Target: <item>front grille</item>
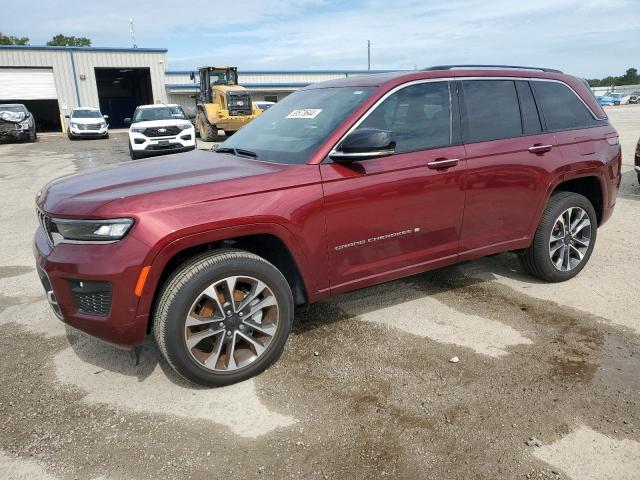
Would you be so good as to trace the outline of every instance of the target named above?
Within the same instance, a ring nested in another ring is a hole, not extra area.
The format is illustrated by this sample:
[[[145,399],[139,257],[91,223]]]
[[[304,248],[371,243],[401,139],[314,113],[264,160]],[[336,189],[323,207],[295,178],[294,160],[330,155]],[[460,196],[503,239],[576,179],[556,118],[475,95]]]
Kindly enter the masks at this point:
[[[89,315],[98,316],[108,316],[110,310],[112,299],[112,287],[109,282],[76,280],[69,280],[70,287],[78,312]]]
[[[101,124],[86,124],[85,127],[86,130],[100,130],[101,126]]]
[[[51,233],[51,218],[39,209],[36,209],[36,211],[39,223],[45,233],[45,234],[50,245],[53,246],[54,244],[53,239]]]
[[[142,133],[147,137],[159,137],[174,136],[178,135],[181,131],[178,127],[174,126],[168,126],[166,127],[149,127],[145,129]]]
[[[234,91],[228,93],[228,97],[227,98],[229,114],[232,116],[243,115],[250,115],[252,112],[252,108],[250,94],[242,92],[232,92]]]

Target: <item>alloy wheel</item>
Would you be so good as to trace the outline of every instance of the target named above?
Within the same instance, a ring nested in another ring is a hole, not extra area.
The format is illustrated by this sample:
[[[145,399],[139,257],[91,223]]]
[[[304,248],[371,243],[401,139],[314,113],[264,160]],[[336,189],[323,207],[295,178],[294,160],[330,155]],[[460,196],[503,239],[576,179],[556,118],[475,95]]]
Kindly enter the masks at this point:
[[[549,254],[552,262],[555,268],[560,271],[570,271],[577,267],[583,260],[589,248],[591,240],[591,222],[589,217],[585,210],[579,207],[570,207],[563,212],[556,220],[552,228],[549,243]]]
[[[199,365],[209,370],[224,372],[230,372],[248,366],[257,360],[265,351],[275,336],[278,327],[279,311],[277,299],[267,284],[255,278],[247,276],[230,276],[216,282],[200,293],[187,314],[184,330],[184,338],[188,352]]]

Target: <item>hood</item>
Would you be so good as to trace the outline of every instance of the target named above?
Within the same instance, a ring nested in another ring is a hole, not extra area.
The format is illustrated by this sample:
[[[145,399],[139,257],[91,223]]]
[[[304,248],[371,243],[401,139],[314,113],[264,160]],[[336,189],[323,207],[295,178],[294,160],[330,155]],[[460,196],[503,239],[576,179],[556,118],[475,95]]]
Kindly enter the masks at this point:
[[[78,124],[95,124],[105,122],[107,121],[102,117],[96,117],[94,118],[69,118],[70,122]]]
[[[199,150],[190,152],[155,158],[63,177],[50,183],[39,192],[36,201],[40,208],[50,214],[62,216],[99,216],[104,213],[104,207],[113,202],[121,206],[125,203],[132,205],[131,199],[138,196],[142,201],[136,203],[148,209],[162,208],[163,204],[172,205],[205,201],[242,194],[249,186],[254,192],[261,184],[252,180],[248,185],[230,187],[226,184],[240,182],[244,179],[279,172],[288,166],[243,159],[231,155]],[[182,194],[177,193],[176,189],[183,189]]]
[[[0,121],[2,121],[14,123],[18,123],[22,121],[26,118],[26,114],[23,112],[16,112],[5,110],[0,109]]]

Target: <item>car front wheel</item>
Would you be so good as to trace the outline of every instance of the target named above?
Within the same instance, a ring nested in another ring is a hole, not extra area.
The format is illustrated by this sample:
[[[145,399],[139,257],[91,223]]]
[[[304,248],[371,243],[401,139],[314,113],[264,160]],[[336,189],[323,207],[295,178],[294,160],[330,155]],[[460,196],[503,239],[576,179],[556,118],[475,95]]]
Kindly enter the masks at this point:
[[[572,192],[561,192],[552,195],[542,216],[531,246],[519,254],[519,260],[526,271],[543,280],[551,282],[558,282],[570,279],[577,275],[586,265],[592,253],[595,244],[597,232],[597,219],[595,211],[590,201],[582,195]]]
[[[203,254],[192,259],[179,268],[165,284],[160,294],[154,317],[154,335],[161,352],[170,365],[185,379],[206,386],[224,386],[248,379],[262,372],[278,359],[282,352],[292,326],[294,308],[291,290],[286,280],[277,268],[259,256],[241,250],[226,250]]]

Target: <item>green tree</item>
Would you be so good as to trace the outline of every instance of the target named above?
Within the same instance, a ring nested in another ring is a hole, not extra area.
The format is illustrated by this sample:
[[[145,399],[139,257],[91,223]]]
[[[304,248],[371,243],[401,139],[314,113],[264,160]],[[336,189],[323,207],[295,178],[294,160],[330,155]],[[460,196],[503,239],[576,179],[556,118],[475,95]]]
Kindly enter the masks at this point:
[[[51,41],[47,42],[46,46],[64,46],[83,47],[87,47],[91,46],[91,40],[85,37],[66,36],[62,34],[57,34],[59,35],[54,36]]]
[[[623,76],[618,78],[621,85],[632,85],[640,83],[640,78],[637,69],[633,68],[629,68]]]
[[[13,36],[5,35],[0,31],[0,45],[28,45],[29,39],[28,37],[17,37]]]

